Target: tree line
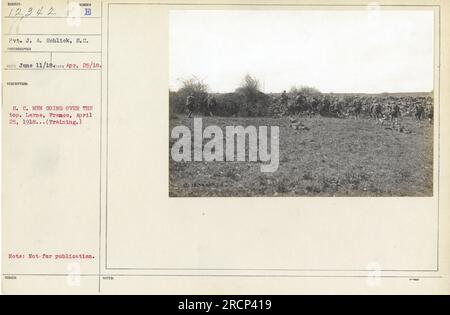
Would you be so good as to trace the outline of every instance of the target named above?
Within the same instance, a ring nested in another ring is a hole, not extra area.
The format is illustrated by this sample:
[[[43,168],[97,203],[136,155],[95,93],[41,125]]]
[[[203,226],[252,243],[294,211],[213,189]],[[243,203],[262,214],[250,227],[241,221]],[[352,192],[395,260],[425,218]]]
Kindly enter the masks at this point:
[[[266,94],[261,91],[261,86],[259,80],[247,73],[243,79],[240,85],[234,92],[226,93],[209,93],[209,86],[202,80],[194,76],[181,80],[181,88],[177,91],[169,91],[169,99],[170,115],[184,114],[186,110],[186,100],[189,95],[194,96],[195,102],[195,111],[199,113],[208,113],[208,97],[214,97],[216,104],[215,108],[213,109],[214,115],[227,117],[231,116],[250,117],[268,116],[272,114],[272,107],[277,105],[278,97],[272,94]],[[320,94],[320,91],[312,87],[303,86],[299,87],[292,87],[288,93],[294,95],[299,93],[310,94]]]

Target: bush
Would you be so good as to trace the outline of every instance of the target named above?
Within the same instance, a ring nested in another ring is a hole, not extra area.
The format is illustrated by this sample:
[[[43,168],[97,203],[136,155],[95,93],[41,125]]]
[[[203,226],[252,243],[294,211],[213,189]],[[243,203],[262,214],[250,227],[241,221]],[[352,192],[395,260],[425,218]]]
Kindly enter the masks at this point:
[[[305,86],[300,86],[298,87],[294,86],[290,89],[289,93],[293,95],[301,94],[308,95],[318,95],[322,93],[317,89],[313,87]]]
[[[267,115],[268,111],[269,103],[270,98],[259,90],[260,85],[258,80],[247,74],[244,78],[241,85],[235,92],[239,97],[242,101],[239,112],[239,116],[263,116]]]
[[[182,113],[186,111],[185,106],[186,100],[189,95],[193,95],[195,99],[195,111],[198,112],[206,113],[207,105],[208,89],[208,85],[198,78],[194,76],[190,78],[182,80],[182,87],[176,92],[169,91],[169,100],[170,114]]]
[[[259,81],[249,75],[246,75],[240,87],[234,93],[221,93],[213,94],[216,100],[217,104],[213,111],[216,116],[244,116],[246,117],[265,116],[269,113],[268,109],[271,101],[269,96],[259,91]],[[170,117],[177,117],[175,115],[186,112],[185,104],[187,96],[193,94],[196,102],[195,107],[195,111],[208,115],[207,107],[208,89],[207,85],[196,77],[192,77],[182,81],[182,88],[175,92],[169,90],[169,113]]]
[[[214,95],[216,99],[217,103],[217,107],[214,110],[214,114],[218,116],[226,116],[226,117],[239,115],[240,107],[242,100],[236,93],[224,93],[222,94],[218,94]]]

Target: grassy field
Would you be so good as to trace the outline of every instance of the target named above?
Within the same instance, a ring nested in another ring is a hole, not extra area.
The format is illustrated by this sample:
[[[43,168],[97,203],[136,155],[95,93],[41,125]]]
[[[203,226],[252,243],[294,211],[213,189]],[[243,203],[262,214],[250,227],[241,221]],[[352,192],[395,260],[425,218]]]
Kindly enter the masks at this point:
[[[224,129],[228,125],[280,126],[280,162],[278,170],[273,173],[261,173],[259,162],[174,162],[170,157],[170,171],[169,192],[172,197],[203,196],[394,196],[432,196],[433,156],[433,126],[426,121],[419,122],[406,117],[401,122],[411,133],[404,133],[378,125],[374,121],[366,119],[355,120],[351,119],[327,118],[317,116],[311,118],[303,117],[299,119],[310,130],[295,130],[289,127],[290,122],[288,117],[276,118],[241,118],[203,117],[203,126],[216,125]],[[179,117],[170,120],[170,129],[178,125],[186,125],[193,131],[193,120],[185,117]]]

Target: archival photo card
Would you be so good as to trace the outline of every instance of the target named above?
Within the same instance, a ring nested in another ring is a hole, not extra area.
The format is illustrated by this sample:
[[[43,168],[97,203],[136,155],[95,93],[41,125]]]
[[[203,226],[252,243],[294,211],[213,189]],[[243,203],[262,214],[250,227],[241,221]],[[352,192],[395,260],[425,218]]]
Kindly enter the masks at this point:
[[[273,0],[113,0],[91,1],[22,0],[2,2],[2,81],[2,289],[3,293],[104,294],[326,294],[449,293],[450,125],[449,60],[450,2],[443,0]]]

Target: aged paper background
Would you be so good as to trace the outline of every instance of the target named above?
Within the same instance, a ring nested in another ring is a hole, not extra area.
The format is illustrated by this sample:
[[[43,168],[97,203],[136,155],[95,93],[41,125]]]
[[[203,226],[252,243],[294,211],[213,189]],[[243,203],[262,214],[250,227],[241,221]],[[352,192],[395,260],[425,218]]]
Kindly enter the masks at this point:
[[[234,6],[232,1],[199,1],[197,5],[182,5],[182,1],[171,1],[169,5],[153,5],[149,2],[103,1],[100,8],[102,70],[88,78],[81,72],[58,74],[49,71],[28,73],[3,71],[3,81],[35,80],[26,89],[8,88],[3,92],[3,254],[3,290],[7,293],[49,292],[72,293],[421,293],[449,293],[449,273],[448,126],[448,93],[445,88],[449,79],[448,49],[449,5],[443,1],[380,1],[383,10],[432,10],[435,14],[435,100],[434,197],[369,197],[223,198],[168,198],[168,53],[168,11],[181,9],[322,10],[366,10],[366,1],[343,2],[307,1],[250,2]],[[79,128],[16,128],[7,125],[10,104],[44,104],[73,103],[92,103],[95,107],[93,120]],[[95,259],[79,262],[80,285],[72,285],[68,278],[76,276],[71,268],[73,260],[16,260],[8,258],[9,253],[90,253]],[[22,27],[33,28],[34,21],[24,21]],[[3,54],[4,63],[10,61],[11,54]],[[3,19],[3,28],[8,27],[9,19]],[[65,5],[65,1],[50,1],[58,5]]]

